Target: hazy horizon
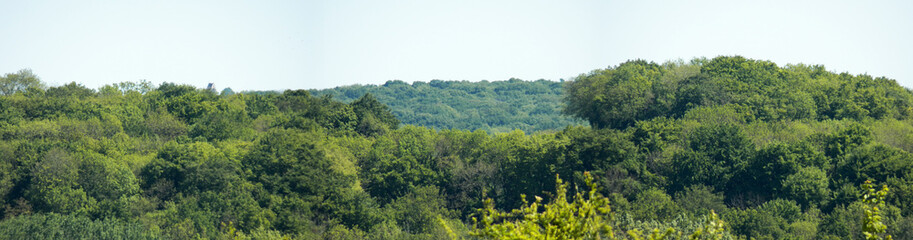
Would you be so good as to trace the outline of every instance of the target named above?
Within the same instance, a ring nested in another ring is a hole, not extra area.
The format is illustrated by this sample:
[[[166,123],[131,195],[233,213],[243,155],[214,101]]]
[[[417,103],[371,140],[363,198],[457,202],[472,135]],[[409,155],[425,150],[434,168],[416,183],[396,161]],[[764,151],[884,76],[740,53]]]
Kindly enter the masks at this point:
[[[702,1],[681,2],[579,1],[558,2],[542,1],[472,1],[450,2],[403,1],[385,2],[363,1],[281,1],[268,3],[244,1],[173,1],[141,2],[95,1],[78,2],[58,1],[30,2],[0,2],[0,7],[11,10],[0,16],[0,30],[7,34],[0,41],[0,73],[11,73],[27,67],[52,86],[74,81],[94,89],[106,84],[145,79],[156,84],[171,82],[202,87],[211,82],[219,89],[228,87],[237,90],[323,89],[356,84],[382,84],[389,80],[416,81],[446,80],[495,81],[511,79],[556,81],[637,58],[660,63],[670,60],[735,55],[774,62],[781,66],[800,63],[824,66],[830,71],[890,78],[908,88],[913,87],[913,26],[913,1],[813,1],[807,2],[773,1],[762,2]]]

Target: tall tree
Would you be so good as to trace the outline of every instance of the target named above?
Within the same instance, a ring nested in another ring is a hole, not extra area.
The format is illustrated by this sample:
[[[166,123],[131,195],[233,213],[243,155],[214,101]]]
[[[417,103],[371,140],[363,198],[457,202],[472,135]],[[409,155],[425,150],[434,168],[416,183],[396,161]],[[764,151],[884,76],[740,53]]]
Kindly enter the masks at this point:
[[[41,82],[38,76],[33,73],[31,69],[22,69],[15,73],[8,73],[1,77],[0,78],[0,95],[11,95],[17,92],[25,91],[30,88],[37,88],[42,89],[46,88],[45,84]]]

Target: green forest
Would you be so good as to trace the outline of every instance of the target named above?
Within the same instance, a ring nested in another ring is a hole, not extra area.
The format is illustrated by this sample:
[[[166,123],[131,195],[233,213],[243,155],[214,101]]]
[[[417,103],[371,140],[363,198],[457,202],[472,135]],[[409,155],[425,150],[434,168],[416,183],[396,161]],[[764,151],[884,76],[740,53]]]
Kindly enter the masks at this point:
[[[0,76],[0,239],[820,239],[913,239],[913,93],[890,78],[838,73],[817,65],[785,65],[733,55],[662,63],[634,60],[582,74],[565,82],[511,80],[491,82],[439,81],[408,83],[393,80],[382,86],[353,86],[324,90],[289,90],[282,92],[221,92],[172,83],[124,82],[91,89],[77,83],[49,87],[30,69]]]
[[[525,81],[518,79],[511,79],[506,81],[482,82],[432,80],[428,83],[419,81],[409,84],[402,81],[389,81],[382,85],[358,85],[338,87],[332,89],[314,90],[310,92],[316,96],[328,95],[337,100],[345,102],[353,102],[368,93],[389,107],[391,111],[403,124],[429,127],[440,130],[458,129],[465,130],[484,130],[490,133],[506,133],[517,129],[529,133],[549,130],[560,130],[568,126],[585,125],[585,121],[561,113],[564,93],[563,82],[541,80],[533,81]]]

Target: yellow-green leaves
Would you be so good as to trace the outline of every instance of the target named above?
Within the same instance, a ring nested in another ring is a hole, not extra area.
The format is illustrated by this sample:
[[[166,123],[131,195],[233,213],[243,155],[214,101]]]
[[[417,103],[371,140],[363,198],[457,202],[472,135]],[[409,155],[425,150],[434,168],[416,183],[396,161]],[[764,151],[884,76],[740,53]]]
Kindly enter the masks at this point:
[[[874,185],[869,179],[863,185],[864,191],[863,196],[864,210],[865,216],[863,220],[863,234],[867,240],[880,240],[884,239],[888,240],[892,239],[891,235],[885,234],[887,227],[882,221],[881,210],[885,208],[884,200],[889,190],[885,184],[881,190],[875,190]]]
[[[556,176],[557,187],[555,197],[548,203],[542,204],[542,197],[535,197],[536,201],[530,204],[524,200],[523,207],[509,212],[502,212],[495,209],[490,199],[485,201],[485,208],[481,210],[481,219],[473,218],[477,229],[471,232],[472,235],[497,239],[600,239],[613,236],[613,231],[608,221],[611,217],[611,209],[608,204],[608,198],[596,193],[596,188],[589,173],[585,173],[586,181],[589,191],[576,193],[572,202],[566,198],[567,190],[567,184]]]

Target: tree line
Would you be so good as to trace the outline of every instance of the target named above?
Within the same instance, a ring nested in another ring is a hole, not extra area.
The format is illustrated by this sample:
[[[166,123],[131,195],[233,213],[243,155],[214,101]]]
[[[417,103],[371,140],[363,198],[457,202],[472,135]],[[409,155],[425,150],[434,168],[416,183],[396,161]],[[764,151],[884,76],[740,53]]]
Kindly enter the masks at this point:
[[[90,89],[76,83],[49,88],[27,69],[0,78],[0,99],[0,238],[61,238],[65,237],[151,239],[454,239],[501,238],[518,232],[533,236],[556,226],[577,231],[577,238],[629,239],[652,235],[669,239],[820,239],[861,239],[889,234],[898,239],[913,238],[913,121],[910,109],[911,92],[890,79],[830,72],[819,66],[784,65],[734,56],[659,64],[637,60],[584,74],[562,84],[564,113],[590,122],[590,126],[570,124],[558,130],[497,132],[425,127],[401,123],[395,112],[371,92],[348,102],[302,90],[255,94],[223,94],[172,83],[127,82]],[[495,84],[458,82],[466,86]],[[883,184],[889,191],[873,192]],[[523,87],[530,82],[513,81]]]

